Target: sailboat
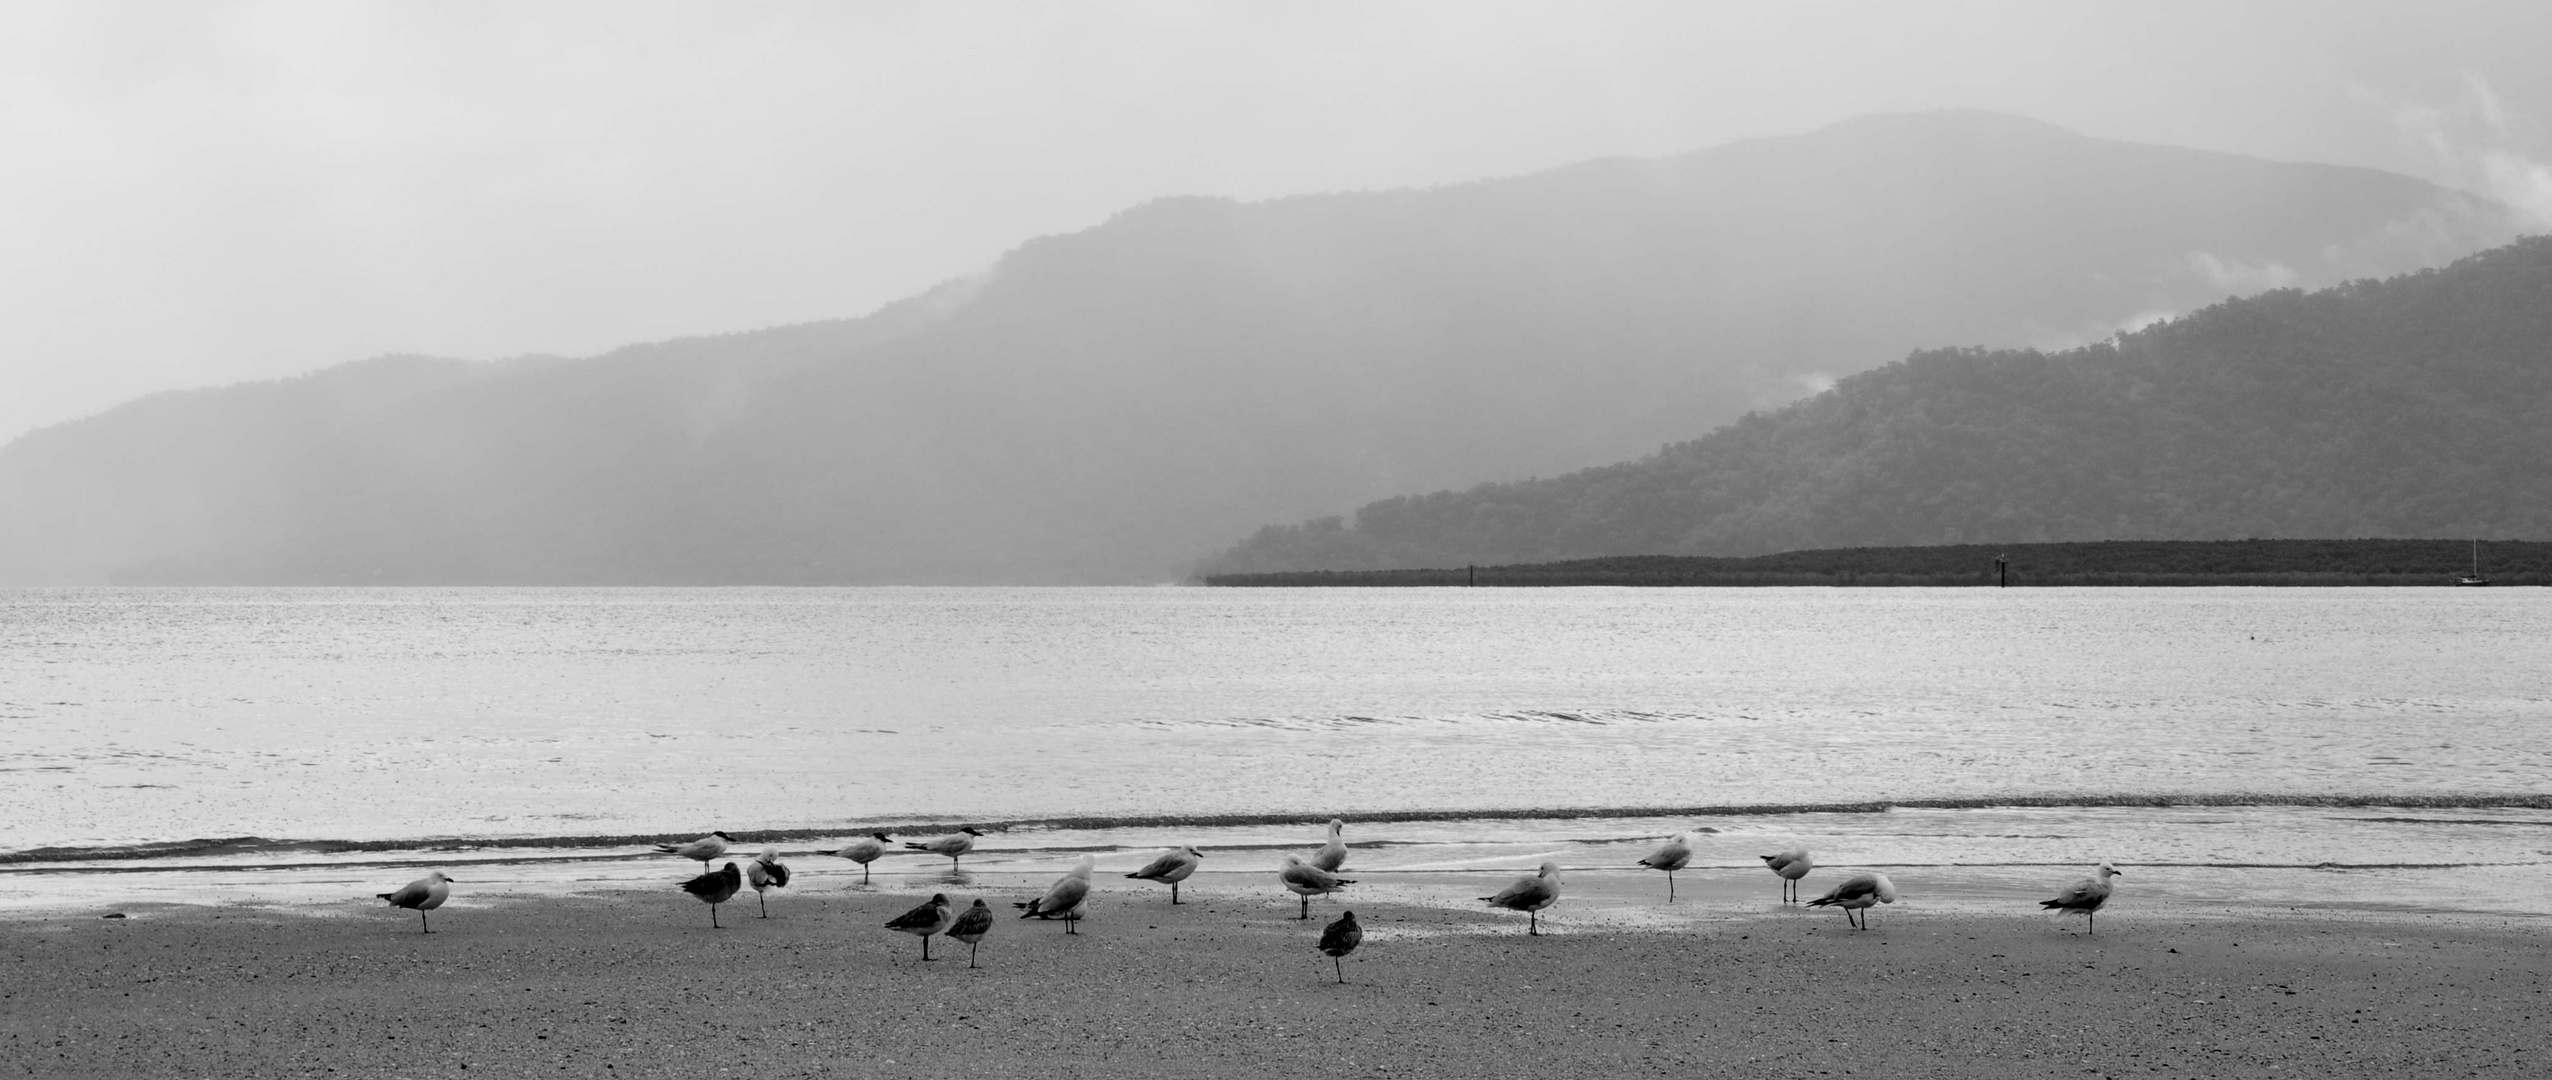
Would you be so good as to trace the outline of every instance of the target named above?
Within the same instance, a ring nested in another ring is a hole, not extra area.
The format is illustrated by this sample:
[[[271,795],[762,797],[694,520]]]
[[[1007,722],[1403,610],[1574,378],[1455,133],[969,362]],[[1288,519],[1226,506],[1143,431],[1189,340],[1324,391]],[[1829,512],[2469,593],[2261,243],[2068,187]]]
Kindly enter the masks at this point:
[[[2478,542],[2476,538],[2473,542],[2472,555],[2472,569],[2470,574],[2457,578],[2456,586],[2487,586],[2491,584],[2489,579],[2480,575],[2478,568]]]

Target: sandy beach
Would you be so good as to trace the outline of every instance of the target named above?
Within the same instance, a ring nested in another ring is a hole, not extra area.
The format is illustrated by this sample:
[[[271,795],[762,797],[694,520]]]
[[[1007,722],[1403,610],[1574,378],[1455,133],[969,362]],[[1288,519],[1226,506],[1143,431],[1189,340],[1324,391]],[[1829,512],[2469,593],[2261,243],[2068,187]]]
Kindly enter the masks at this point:
[[[103,920],[95,912],[24,914],[0,923],[0,1074],[36,1076],[1042,1076],[1484,1075],[1505,1074],[1971,1077],[2540,1076],[2552,1031],[2552,930],[2539,919],[2266,909],[2250,916],[2114,907],[2095,938],[2038,914],[1881,908],[1865,934],[1830,912],[1753,909],[1646,927],[1554,909],[1545,937],[1526,937],[1522,917],[1383,900],[1350,904],[1369,930],[1339,986],[1312,942],[1342,904],[1319,902],[1308,924],[1273,889],[1195,890],[1175,909],[1161,895],[1108,891],[1076,937],[1051,924],[1002,918],[969,971],[964,946],[940,940],[926,965],[915,939],[880,928],[919,897],[903,888],[780,893],[760,920],[747,894],[712,932],[704,907],[668,890],[569,897],[480,897],[436,913],[436,934],[418,935],[414,914],[343,903],[302,909],[164,906]]]

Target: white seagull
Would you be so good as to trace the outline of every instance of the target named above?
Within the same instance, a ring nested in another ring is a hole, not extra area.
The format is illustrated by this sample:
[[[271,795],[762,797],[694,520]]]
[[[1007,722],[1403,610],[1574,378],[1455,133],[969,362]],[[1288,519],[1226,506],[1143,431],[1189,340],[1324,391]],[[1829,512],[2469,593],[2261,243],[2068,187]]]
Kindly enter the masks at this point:
[[[855,862],[863,866],[863,884],[869,881],[869,864],[882,856],[892,839],[882,832],[871,834],[867,837],[856,839],[836,850],[818,852],[824,855],[835,855]]]
[[[1349,852],[1342,838],[1344,824],[1343,820],[1333,818],[1327,825],[1328,837],[1326,843],[1312,855],[1308,861],[1313,866],[1321,870],[1334,873],[1342,868]]]
[[[1860,929],[1867,930],[1865,910],[1856,923],[1852,912],[1872,907],[1878,903],[1895,903],[1899,897],[1896,887],[1883,873],[1865,872],[1849,877],[1824,896],[1807,902],[1808,907],[1836,906],[1844,910],[1849,923]]]
[[[907,842],[903,845],[909,849],[921,850],[947,856],[952,859],[952,868],[957,866],[960,857],[973,849],[974,838],[985,834],[969,826],[950,834],[925,842]]]
[[[1559,899],[1561,892],[1560,867],[1553,861],[1544,861],[1537,874],[1520,878],[1493,896],[1481,897],[1482,901],[1496,907],[1527,912],[1530,917],[1528,932],[1538,937],[1538,912],[1549,907]]]
[[[1082,916],[1082,907],[1090,891],[1095,858],[1084,854],[1072,868],[1054,883],[1044,895],[1038,899],[1013,905],[1025,911],[1020,918],[1063,919],[1067,924],[1067,934],[1077,934],[1076,923]]]
[[[1308,901],[1310,897],[1335,893],[1345,886],[1355,883],[1353,879],[1345,879],[1311,864],[1299,855],[1287,855],[1279,872],[1280,881],[1286,889],[1301,897],[1301,912],[1299,919],[1308,919]]]
[[[439,869],[394,891],[375,895],[396,908],[419,910],[422,933],[430,933],[430,926],[425,913],[437,908],[445,902],[449,894],[448,884],[454,881]]]
[[[659,844],[654,846],[655,851],[701,862],[703,871],[707,872],[707,864],[725,854],[734,838],[721,831],[714,831],[710,834],[685,844]]]
[[[949,928],[954,918],[949,899],[943,894],[934,894],[928,901],[884,924],[886,928],[922,937],[923,958],[926,962],[932,959],[929,952],[929,938]]]
[[[2096,912],[2110,897],[2113,887],[2109,879],[2123,873],[2109,863],[2103,862],[2097,868],[2094,876],[2081,879],[2068,886],[2053,899],[2040,902],[2043,909],[2054,909],[2066,914],[2080,913],[2086,917],[2088,931],[2096,933]]]
[[[790,879],[790,869],[778,861],[777,847],[765,849],[744,866],[748,882],[756,892],[762,918],[767,918],[767,889],[787,887]]]
[[[704,873],[681,884],[682,889],[710,906],[714,929],[720,928],[717,916],[717,907],[735,896],[742,886],[744,878],[736,862],[728,861],[720,871]]]
[[[1639,861],[1639,865],[1666,872],[1670,887],[1669,900],[1674,901],[1673,873],[1688,866],[1692,853],[1690,832],[1678,834],[1647,857]]]
[[[1814,864],[1807,849],[1793,848],[1778,854],[1759,856],[1770,870],[1783,879],[1784,903],[1797,900],[1797,882],[1813,869]]]
[[[1170,885],[1172,890],[1172,904],[1180,904],[1178,884],[1191,876],[1200,866],[1202,853],[1192,846],[1170,849],[1137,871],[1124,875],[1131,879],[1159,881]]]

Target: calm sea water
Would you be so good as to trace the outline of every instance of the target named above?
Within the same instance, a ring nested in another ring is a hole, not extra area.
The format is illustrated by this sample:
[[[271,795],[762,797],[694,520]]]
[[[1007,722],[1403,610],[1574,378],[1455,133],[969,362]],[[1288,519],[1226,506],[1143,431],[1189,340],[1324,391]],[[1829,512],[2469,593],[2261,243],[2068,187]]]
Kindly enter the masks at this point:
[[[313,841],[364,841],[413,854],[440,841],[513,840],[518,856],[564,863],[626,848],[629,835],[782,829],[804,839],[886,823],[1008,822],[987,850],[1133,849],[1199,835],[1241,850],[1296,842],[1290,817],[1348,816],[1379,848],[1360,862],[1449,870],[1511,863],[1549,845],[1644,844],[1670,814],[1723,831],[1735,867],[1749,845],[1793,836],[1877,838],[1849,853],[1868,863],[2037,865],[2110,858],[2271,866],[2545,863],[2552,825],[2552,602],[2541,590],[1747,590],[655,589],[122,590],[0,590],[0,851],[40,871],[109,862],[204,868],[262,866]],[[2433,805],[2419,813],[2275,804],[2331,795]],[[2121,795],[2260,805],[2142,811],[2093,805]],[[1914,802],[1930,807],[1884,814],[1794,813],[1821,804]],[[151,853],[153,843],[244,836],[284,843]]]

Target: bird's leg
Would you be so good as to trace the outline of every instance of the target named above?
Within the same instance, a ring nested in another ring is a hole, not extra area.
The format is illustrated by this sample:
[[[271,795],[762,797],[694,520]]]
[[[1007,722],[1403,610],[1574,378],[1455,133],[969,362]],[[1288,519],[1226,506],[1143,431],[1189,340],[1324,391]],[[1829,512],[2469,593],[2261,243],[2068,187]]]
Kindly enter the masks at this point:
[[[1672,871],[1667,872],[1670,889],[1670,903],[1674,901],[1675,897],[1675,891],[1674,880]]]
[[[760,918],[767,919],[767,898],[761,892],[757,891],[757,901],[760,906]]]
[[[1304,920],[1308,920],[1308,896],[1304,896],[1300,898],[1301,904],[1301,912],[1297,919]]]
[[[870,865],[863,863],[863,884],[869,883]]]
[[[421,928],[421,933],[431,933],[430,926],[430,920],[427,912],[420,910]]]
[[[710,906],[713,918],[713,929],[717,929],[721,928],[718,921],[717,914],[717,904],[713,903]]]
[[[1538,912],[1528,912],[1528,934],[1531,936],[1538,936]]]
[[[1176,905],[1180,904],[1179,893],[1179,884],[1175,882],[1172,883],[1173,894],[1172,903]]]
[[[1333,957],[1333,964],[1337,971],[1338,980],[1339,984],[1343,985],[1343,960],[1339,957]]]
[[[979,947],[979,941],[970,943],[970,969],[976,968],[976,953]]]
[[[933,959],[930,955],[929,944],[930,939],[928,935],[922,936],[923,958],[926,962]]]
[[[2086,911],[2087,934],[2096,934],[2096,912]]]

